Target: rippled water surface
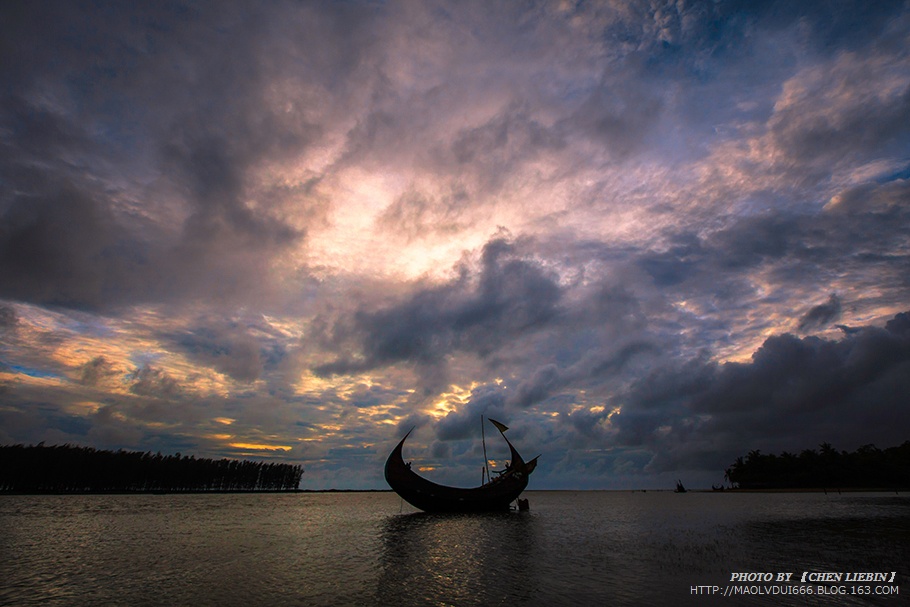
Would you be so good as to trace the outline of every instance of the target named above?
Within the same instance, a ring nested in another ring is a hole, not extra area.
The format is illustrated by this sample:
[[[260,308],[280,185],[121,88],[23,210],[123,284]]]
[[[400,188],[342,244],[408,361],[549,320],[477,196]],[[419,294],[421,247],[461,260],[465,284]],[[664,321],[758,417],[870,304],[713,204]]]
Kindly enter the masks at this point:
[[[0,496],[0,605],[232,606],[237,605],[581,605],[756,604],[813,605],[874,604],[910,604],[910,498],[905,494],[767,494],[632,492],[526,492],[532,511],[491,515],[431,515],[415,512],[392,493],[26,496]],[[901,595],[886,597],[714,597],[691,595],[691,586],[724,582],[733,571],[808,571],[897,571]]]

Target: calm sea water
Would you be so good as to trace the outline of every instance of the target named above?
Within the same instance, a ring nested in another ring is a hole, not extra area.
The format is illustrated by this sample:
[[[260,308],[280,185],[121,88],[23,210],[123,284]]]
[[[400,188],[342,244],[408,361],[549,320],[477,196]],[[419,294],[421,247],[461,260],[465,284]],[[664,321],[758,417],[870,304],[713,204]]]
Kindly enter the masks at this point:
[[[528,492],[531,512],[490,515],[429,515],[416,512],[392,493],[63,496],[0,496],[0,605],[246,606],[381,605],[743,605],[900,605],[910,603],[910,497],[905,494],[767,494],[632,492]],[[691,594],[691,586],[723,583],[734,572],[794,572],[796,578],[803,571],[897,571],[898,596],[762,596],[729,598]]]

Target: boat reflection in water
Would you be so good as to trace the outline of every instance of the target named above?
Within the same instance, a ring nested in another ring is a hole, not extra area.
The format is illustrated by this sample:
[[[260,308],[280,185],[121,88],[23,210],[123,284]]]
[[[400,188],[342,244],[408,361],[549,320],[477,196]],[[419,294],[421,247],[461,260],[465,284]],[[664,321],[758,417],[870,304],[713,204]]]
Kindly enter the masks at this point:
[[[538,456],[526,463],[504,433],[507,427],[496,421],[490,420],[499,430],[511,450],[511,461],[504,472],[487,483],[475,488],[460,488],[441,485],[428,480],[411,470],[410,464],[405,463],[402,453],[403,446],[410,433],[410,430],[391,453],[385,465],[385,478],[392,489],[407,502],[419,509],[429,512],[480,512],[507,511],[528,484],[528,477],[536,468]]]

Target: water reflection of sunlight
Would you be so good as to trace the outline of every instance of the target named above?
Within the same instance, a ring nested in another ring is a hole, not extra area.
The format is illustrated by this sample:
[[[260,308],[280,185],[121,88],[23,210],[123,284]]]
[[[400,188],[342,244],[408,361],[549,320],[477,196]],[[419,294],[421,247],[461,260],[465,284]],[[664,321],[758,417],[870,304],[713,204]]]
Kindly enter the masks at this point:
[[[533,562],[528,557],[534,554],[535,534],[533,517],[515,513],[476,515],[442,515],[416,513],[389,517],[382,530],[382,560],[377,592],[377,604],[475,604],[479,605],[520,603],[533,595],[536,577],[533,573]]]

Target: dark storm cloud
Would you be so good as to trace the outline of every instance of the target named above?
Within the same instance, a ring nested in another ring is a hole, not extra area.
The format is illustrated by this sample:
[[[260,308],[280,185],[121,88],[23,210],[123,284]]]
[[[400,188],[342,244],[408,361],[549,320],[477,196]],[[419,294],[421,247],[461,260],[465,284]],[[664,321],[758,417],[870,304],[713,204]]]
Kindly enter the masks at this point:
[[[476,438],[477,425],[482,415],[497,417],[508,420],[503,415],[505,408],[505,392],[500,386],[492,385],[485,385],[474,389],[466,406],[454,412],[450,412],[436,424],[436,434],[439,439],[445,441],[469,438]]]
[[[598,334],[594,337],[595,343],[587,344],[588,348],[581,353],[576,360],[564,360],[562,366],[552,363],[546,364],[521,377],[515,386],[510,388],[505,404],[509,407],[528,408],[545,401],[567,387],[575,388],[594,385],[598,382],[620,374],[638,357],[653,359],[663,351],[654,342],[642,340],[641,336],[647,334],[635,333],[624,341],[608,344],[598,343],[602,338],[602,334]],[[575,342],[576,349],[582,350],[579,343]]]
[[[671,286],[684,281],[697,271],[699,263],[703,258],[705,253],[697,237],[691,234],[684,233],[671,236],[672,244],[666,251],[658,252],[649,252],[641,255],[638,262],[658,286]]]
[[[520,407],[527,407],[543,400],[555,391],[567,383],[567,379],[556,364],[547,364],[535,370],[532,375],[520,383],[513,394],[508,395],[510,403]]]
[[[82,366],[80,370],[79,381],[81,384],[89,386],[97,386],[106,379],[120,374],[120,371],[109,361],[103,356],[96,356]]]
[[[798,285],[806,297],[817,297],[829,288],[835,272],[872,280],[901,281],[910,260],[893,254],[908,237],[904,200],[875,195],[879,187],[894,191],[893,184],[869,188],[865,202],[852,202],[851,212],[747,218],[700,238],[685,232],[669,238],[671,245],[666,251],[624,251],[622,265],[612,261],[612,269],[640,267],[661,289],[653,293],[637,278],[620,289],[606,282],[596,291],[563,285],[559,316],[553,320],[560,338],[548,338],[548,350],[560,362],[510,368],[515,375],[501,387],[491,384],[475,388],[468,403],[439,422],[436,430],[441,441],[470,437],[479,414],[508,416],[513,407],[528,407],[596,385],[596,380],[621,375],[636,358],[649,364],[622,376],[633,379],[641,369],[653,369],[619,397],[605,395],[605,402],[624,407],[619,415],[611,416],[611,406],[597,412],[583,408],[560,417],[581,444],[654,450],[648,471],[672,470],[682,466],[722,469],[746,444],[781,449],[808,448],[829,439],[850,447],[872,441],[885,445],[903,441],[897,428],[909,414],[896,395],[906,388],[901,378],[908,365],[902,315],[883,328],[852,328],[843,342],[785,336],[768,339],[750,364],[716,364],[707,348],[681,366],[660,352],[689,355],[672,332],[689,322],[660,303],[680,296],[707,300],[713,307],[748,306],[751,288],[742,287],[743,270],[776,276],[779,286]],[[842,317],[844,302],[833,294],[827,301],[802,312],[801,331],[823,330]],[[574,249],[563,244],[562,252],[585,265],[615,257],[609,247],[579,242]],[[715,331],[724,337],[731,329],[721,314]],[[571,330],[580,321],[591,337],[586,341]],[[569,358],[559,358],[562,348],[571,348]],[[701,320],[705,332],[710,329],[709,317]],[[769,302],[779,297],[772,293],[765,296]]]
[[[465,175],[475,177],[475,199],[469,201],[475,203],[484,201],[484,197],[500,192],[514,174],[537,159],[560,153],[567,145],[567,126],[560,124],[548,126],[535,119],[525,104],[515,102],[508,105],[484,123],[461,129],[446,148],[437,153],[438,170],[442,173],[451,173],[463,179]]]
[[[265,154],[263,150],[252,149],[240,154],[231,149],[231,139],[218,135],[202,134],[198,140],[170,142],[167,149],[167,163],[184,178],[191,193],[194,210],[184,226],[184,235],[187,245],[192,247],[219,244],[222,239],[228,240],[234,245],[257,247],[273,244],[280,245],[292,241],[300,235],[290,227],[270,217],[257,215],[242,203],[244,173],[253,159]],[[250,137],[240,134],[243,145],[251,145]]]
[[[85,175],[104,161],[103,143],[96,136],[101,116],[90,113],[101,84],[92,78],[101,77],[104,52],[89,42],[90,54],[80,53],[80,28],[90,28],[90,16],[73,5],[58,5],[54,10],[34,4],[16,3],[2,22],[4,43],[12,48],[2,56],[11,62],[7,86],[0,97],[0,121],[2,125],[0,175],[7,185],[0,199],[0,294],[17,299],[84,307],[98,306],[106,297],[121,298],[121,288],[130,284],[126,277],[139,268],[135,260],[143,257],[147,246],[137,234],[122,231],[111,205],[111,192],[105,192],[96,179]],[[102,28],[98,35],[105,40],[99,46],[108,47],[107,30]],[[113,52],[108,60],[119,61],[122,56]]]
[[[16,299],[78,307],[99,307],[107,297],[116,298],[131,292],[129,276],[132,270],[140,269],[145,244],[119,232],[110,210],[74,185],[51,183],[27,195],[19,195],[2,213],[0,225],[0,295]]]
[[[602,145],[613,157],[623,158],[639,150],[645,144],[648,135],[659,123],[662,104],[658,91],[647,87],[629,86],[628,81],[621,83],[618,78],[614,83],[604,84],[591,94],[575,115],[562,125],[585,135]]]
[[[638,364],[676,352],[677,338],[649,325],[640,296],[627,287],[614,284],[616,278],[561,282],[543,268],[560,266],[547,256],[551,245],[529,241],[512,241],[499,237],[488,241],[475,265],[464,261],[459,278],[438,287],[419,290],[398,304],[375,311],[363,310],[336,325],[328,340],[362,355],[339,359],[316,369],[323,374],[368,370],[400,363],[416,367],[420,376],[415,405],[446,389],[449,375],[466,356],[479,358],[488,381],[473,388],[469,397],[435,424],[437,439],[446,441],[467,438],[475,432],[478,416],[508,417],[513,412],[543,404],[573,403],[578,389],[592,389],[597,395],[635,370]],[[583,243],[558,247],[557,257],[571,254],[578,265],[596,265],[600,259],[612,257],[609,247]],[[498,372],[505,378],[494,380]]]
[[[129,390],[136,395],[167,399],[172,399],[181,395],[182,391],[178,382],[162,370],[146,364],[137,368],[127,376],[131,382]]]
[[[232,296],[264,286],[262,267],[271,256],[300,240],[303,232],[272,211],[274,195],[255,188],[248,176],[256,163],[292,156],[307,148],[319,135],[319,128],[298,113],[278,112],[270,101],[265,80],[285,68],[268,58],[270,41],[285,39],[284,25],[226,3],[213,13],[176,4],[125,7],[29,3],[7,10],[2,23],[7,84],[0,99],[3,156],[0,172],[7,186],[0,200],[0,295],[21,300],[93,308],[136,302],[212,294]],[[322,204],[297,191],[303,218]],[[182,218],[178,224],[164,219],[163,213]],[[247,203],[256,196],[256,213]]]
[[[250,382],[258,378],[262,372],[263,366],[258,345],[254,340],[242,337],[213,341],[212,336],[198,333],[183,341],[181,345],[187,348],[193,353],[196,360],[208,364],[234,378],[240,381]]]
[[[837,194],[828,205],[831,212],[841,214],[886,213],[897,208],[910,206],[910,178],[897,176],[893,179],[886,179],[883,183],[877,182],[866,182],[851,187]],[[908,172],[904,170],[901,174]]]
[[[813,171],[806,174],[807,179],[820,179],[827,172],[837,168],[845,160],[858,161],[879,159],[882,154],[906,153],[910,121],[910,86],[904,85],[901,91],[884,95],[869,95],[860,100],[847,99],[852,90],[838,90],[838,79],[859,77],[868,67],[860,63],[852,64],[845,59],[844,65],[833,74],[807,75],[802,97],[777,113],[771,123],[771,133],[776,147],[787,155],[787,161],[783,168],[787,171]],[[812,107],[826,107],[824,111],[813,111]],[[832,100],[840,105],[830,109]]]
[[[18,323],[18,316],[14,308],[4,305],[0,305],[0,329],[4,330],[15,327]]]
[[[351,332],[361,344],[362,354],[359,359],[340,359],[317,369],[323,375],[365,370],[401,362],[424,364],[437,363],[454,351],[466,351],[485,356],[497,350],[502,342],[539,329],[559,313],[560,288],[555,277],[544,269],[537,261],[516,255],[516,246],[504,239],[498,238],[488,242],[483,251],[480,270],[473,276],[466,267],[457,280],[439,287],[422,289],[398,304],[377,312],[363,311],[356,314],[349,327],[338,327],[338,332]]]
[[[539,242],[523,242],[519,259],[502,254],[519,250],[515,244],[498,238],[488,243],[478,275],[465,274],[443,287],[421,290],[399,304],[377,312],[362,311],[347,325],[337,328],[337,336],[345,335],[364,352],[361,358],[340,359],[319,369],[323,373],[370,369],[401,362],[433,365],[439,373],[447,356],[463,351],[488,356],[512,347],[519,355],[505,368],[511,375],[502,387],[490,384],[477,387],[465,406],[443,418],[437,429],[442,440],[466,437],[479,414],[502,414],[515,408],[526,408],[619,378],[631,378],[643,368],[636,361],[658,368],[635,391],[644,405],[624,409],[617,426],[636,445],[664,424],[695,433],[701,421],[685,405],[714,381],[708,350],[681,369],[662,366],[674,356],[690,356],[677,333],[689,320],[667,307],[667,302],[682,297],[708,301],[717,317],[713,330],[707,317],[701,321],[705,329],[727,340],[731,328],[722,311],[750,306],[751,287],[744,285],[743,271],[769,273],[782,285],[799,284],[809,298],[830,289],[828,264],[837,263],[836,271],[859,275],[898,275],[901,261],[869,255],[875,250],[890,251],[908,236],[901,206],[875,204],[851,214],[829,213],[814,216],[795,214],[744,218],[703,237],[685,231],[667,236],[671,246],[664,251],[624,249],[619,253],[605,244],[562,242],[559,247]],[[612,269],[610,279],[585,286],[570,281],[558,285],[539,270],[542,266],[557,266],[551,254],[589,267],[608,260]],[[842,302],[835,296],[803,313],[801,331],[824,329],[839,318]],[[589,438],[610,442],[604,423],[610,409],[596,413],[567,416],[574,428]],[[528,330],[518,330],[510,309],[520,301],[547,302],[545,312],[530,315],[543,322],[527,324]],[[546,329],[547,356],[542,360],[529,353],[537,347],[530,336]],[[522,268],[510,284],[502,280],[506,266],[502,259],[512,259],[512,269]],[[520,300],[498,290],[509,285],[519,286]],[[650,290],[641,277],[648,276],[660,290]],[[475,331],[475,325],[485,328],[480,336]],[[645,273],[641,276],[629,271],[637,268]],[[498,285],[495,291],[478,285]],[[553,294],[541,300],[537,292]],[[779,296],[767,294],[769,302]],[[685,346],[707,348],[696,343]]]
[[[907,283],[904,271],[910,264],[910,257],[902,252],[904,243],[910,238],[910,200],[902,179],[850,189],[823,213],[777,212],[735,219],[720,229],[696,235],[685,230],[677,233],[670,231],[665,235],[670,246],[658,251],[648,250],[636,252],[629,256],[667,296],[678,293],[688,296],[742,299],[741,287],[737,286],[748,272],[769,272],[781,289],[816,290],[808,297],[819,298],[819,291],[830,293],[838,277],[848,276],[855,279],[886,280],[895,284]],[[804,329],[818,328],[837,319],[841,304],[839,295],[816,310],[804,313]]]
[[[505,108],[484,124],[461,130],[452,141],[450,151],[459,165],[467,165],[477,162],[490,169],[491,174],[511,167],[518,158],[526,159],[549,151],[562,149],[567,143],[557,129],[547,127],[529,115],[528,109],[517,104]]]
[[[179,332],[162,334],[161,337],[171,343],[174,350],[184,353],[196,362],[215,369],[241,382],[252,382],[258,379],[267,371],[274,371],[287,358],[287,348],[284,340],[262,322],[241,319],[229,320],[210,318],[205,321],[194,323]]]
[[[717,363],[695,359],[678,368],[658,370],[634,384],[628,392],[614,400],[624,408],[612,420],[617,432],[614,439],[618,445],[650,445],[659,454],[653,465],[662,469],[705,465],[703,453],[714,453],[714,465],[725,465],[724,459],[751,448],[770,450],[811,448],[825,440],[848,450],[869,442],[889,446],[907,439],[903,433],[910,422],[910,410],[904,397],[910,387],[910,314],[902,312],[889,321],[884,328],[867,327],[838,341],[785,334],[767,339],[749,363]]]
[[[814,329],[823,328],[838,319],[841,313],[841,303],[836,294],[832,294],[826,302],[813,307],[800,319],[798,327],[799,331],[805,331]]]
[[[653,344],[641,342],[619,347],[615,350],[605,347],[590,347],[577,362],[560,365],[550,363],[529,371],[519,373],[516,380],[489,383],[474,388],[466,404],[443,417],[436,425],[437,439],[442,440],[454,440],[472,437],[476,432],[477,421],[481,415],[507,421],[519,409],[527,409],[548,401],[551,405],[562,396],[569,403],[577,401],[574,392],[579,389],[595,386],[611,378],[621,374],[627,364],[640,354],[652,360],[661,352]],[[586,436],[604,439],[605,435],[597,427],[608,413],[591,413],[585,408],[570,417],[575,430]]]
[[[713,251],[719,263],[731,269],[744,269],[780,259],[795,254],[803,245],[803,239],[808,236],[805,224],[806,218],[798,216],[774,215],[768,216],[751,217],[739,220],[735,224],[712,235],[710,239]]]

